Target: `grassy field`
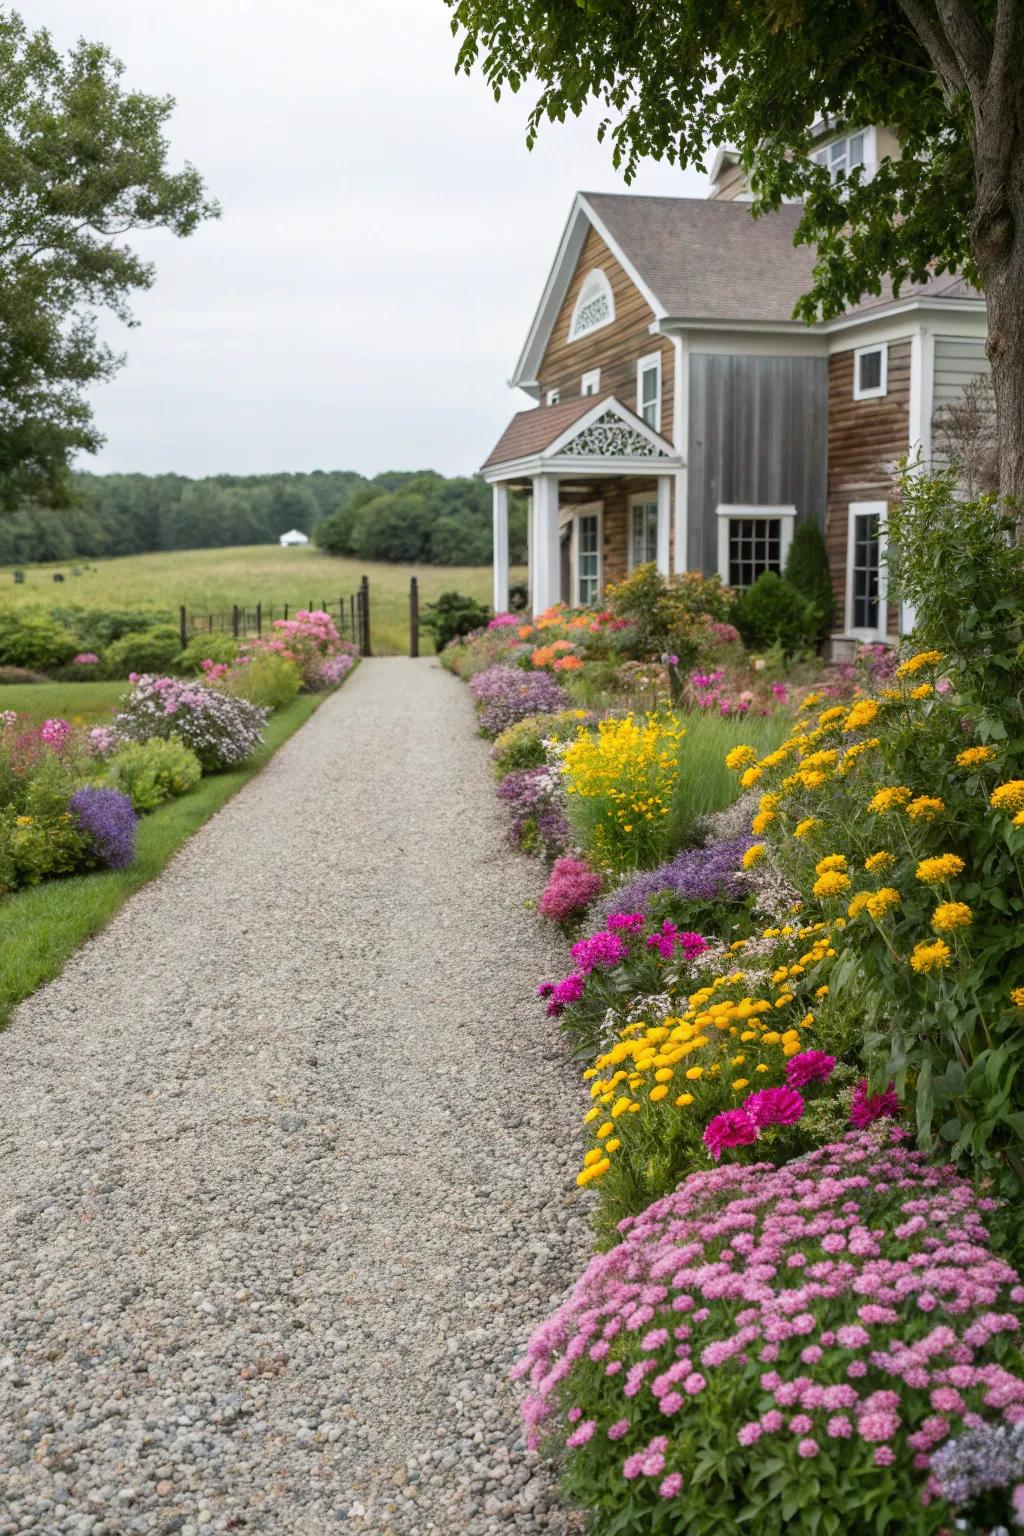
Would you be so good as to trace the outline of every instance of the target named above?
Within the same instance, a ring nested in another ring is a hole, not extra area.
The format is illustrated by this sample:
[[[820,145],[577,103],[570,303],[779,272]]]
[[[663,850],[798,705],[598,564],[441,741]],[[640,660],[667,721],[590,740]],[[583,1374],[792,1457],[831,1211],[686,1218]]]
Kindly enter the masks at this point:
[[[0,902],[0,1028],[5,1024],[15,1006],[56,975],[76,948],[103,928],[132,893],[159,874],[184,841],[265,765],[278,747],[306,721],[328,695],[302,695],[268,722],[263,748],[242,768],[204,778],[194,791],[139,819],[136,860],[128,869],[83,875],[24,889]],[[26,695],[33,691],[33,684],[6,691]],[[70,685],[73,696],[95,685]]]
[[[376,654],[407,654],[409,634],[408,607],[410,576],[418,576],[421,605],[436,599],[442,592],[454,590],[490,603],[491,567],[408,566],[356,561],[327,555],[311,547],[292,549],[259,545],[231,548],[146,554],[78,564],[81,574],[72,575],[76,562],[25,567],[25,583],[14,584],[12,568],[0,568],[0,604],[19,606],[67,606],[162,609],[176,616],[180,604],[199,612],[229,611],[233,604],[300,607],[349,597],[365,574],[370,580],[372,645]],[[512,581],[525,579],[524,571],[513,571]],[[55,571],[65,575],[62,584],[52,581]],[[423,649],[430,650],[429,636],[423,635]]]
[[[109,723],[113,709],[130,686],[126,680],[103,682],[20,684],[0,684],[0,711],[13,710],[36,726],[49,718],[65,718],[72,722],[89,725]]]

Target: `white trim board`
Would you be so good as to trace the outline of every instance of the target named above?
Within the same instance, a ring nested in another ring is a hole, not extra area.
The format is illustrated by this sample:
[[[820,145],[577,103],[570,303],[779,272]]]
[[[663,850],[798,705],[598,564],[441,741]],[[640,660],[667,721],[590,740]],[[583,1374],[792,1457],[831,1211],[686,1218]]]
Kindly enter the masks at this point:
[[[855,501],[848,504],[844,615],[845,636],[866,641],[878,641],[887,637],[888,625],[887,570],[884,557],[887,545],[887,523],[888,503],[884,501]],[[875,628],[854,628],[852,621],[853,597],[853,565],[854,543],[852,535],[854,521],[857,516],[873,516],[878,518],[879,526],[878,622]]]

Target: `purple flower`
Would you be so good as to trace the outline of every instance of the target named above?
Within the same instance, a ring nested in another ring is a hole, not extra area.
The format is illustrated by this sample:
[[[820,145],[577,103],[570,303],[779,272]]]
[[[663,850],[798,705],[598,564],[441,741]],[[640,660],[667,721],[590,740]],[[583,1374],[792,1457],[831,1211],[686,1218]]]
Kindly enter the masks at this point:
[[[128,796],[117,790],[86,786],[76,791],[70,801],[70,810],[82,832],[89,838],[94,856],[101,863],[111,869],[124,869],[133,862],[135,855],[135,832],[137,817]]]
[[[551,988],[547,1010],[549,1016],[556,1017],[562,1013],[565,1007],[582,999],[584,987],[584,976],[577,972],[572,972]]]
[[[794,1123],[802,1117],[805,1107],[803,1097],[792,1086],[782,1086],[765,1089],[750,1094],[741,1107],[758,1130],[773,1124],[788,1125]]]
[[[869,1095],[867,1091],[868,1085],[866,1079],[862,1079],[854,1089],[851,1103],[850,1124],[859,1129],[863,1129],[882,1117],[898,1117],[901,1110],[900,1100],[891,1083],[881,1094]]]
[[[705,1130],[703,1140],[716,1161],[720,1160],[724,1149],[753,1144],[758,1138],[757,1127],[744,1108],[721,1112],[711,1120]]]
[[[787,1082],[791,1088],[799,1089],[814,1081],[825,1081],[836,1067],[836,1058],[814,1049],[794,1055],[787,1061],[785,1070]]]
[[[512,724],[531,715],[558,712],[568,707],[570,701],[564,689],[545,671],[527,672],[520,668],[498,663],[473,677],[467,685],[479,709],[480,728],[486,735],[495,736]]]
[[[639,874],[626,885],[617,888],[609,899],[611,910],[649,912],[658,897],[667,896],[682,902],[742,901],[751,889],[751,882],[741,865],[742,857],[755,840],[746,836],[699,848],[687,849],[652,871]]]

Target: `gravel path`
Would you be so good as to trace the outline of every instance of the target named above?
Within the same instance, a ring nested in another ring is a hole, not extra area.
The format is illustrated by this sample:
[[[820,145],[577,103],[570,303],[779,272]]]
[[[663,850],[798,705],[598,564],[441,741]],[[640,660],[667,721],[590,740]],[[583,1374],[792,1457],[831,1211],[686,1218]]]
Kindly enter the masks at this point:
[[[454,1536],[576,1530],[543,1472],[523,1455],[507,1365],[587,1256],[587,1214],[574,1190],[578,1086],[531,992],[562,954],[522,903],[537,893],[537,869],[509,853],[466,690],[430,660],[365,662],[340,692],[51,985],[22,1007],[0,1042],[0,1531],[83,1535],[220,1531]]]

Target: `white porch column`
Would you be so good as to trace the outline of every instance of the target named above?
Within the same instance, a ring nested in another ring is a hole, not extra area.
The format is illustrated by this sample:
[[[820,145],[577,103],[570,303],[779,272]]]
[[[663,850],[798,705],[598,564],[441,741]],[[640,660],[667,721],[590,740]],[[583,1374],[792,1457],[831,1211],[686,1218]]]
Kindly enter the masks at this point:
[[[559,496],[557,475],[541,474],[533,478],[533,515],[532,562],[533,576],[532,599],[534,617],[538,616],[560,600]]]
[[[660,475],[657,480],[657,570],[660,575],[667,578],[670,574],[670,538],[671,492],[672,479],[667,475]]]
[[[688,568],[689,557],[688,550],[688,488],[687,469],[676,472],[674,477],[675,513],[674,524],[674,569],[676,574],[684,573]]]
[[[496,614],[509,611],[509,540],[508,517],[508,485],[497,481],[492,487],[493,497],[493,607]]]

